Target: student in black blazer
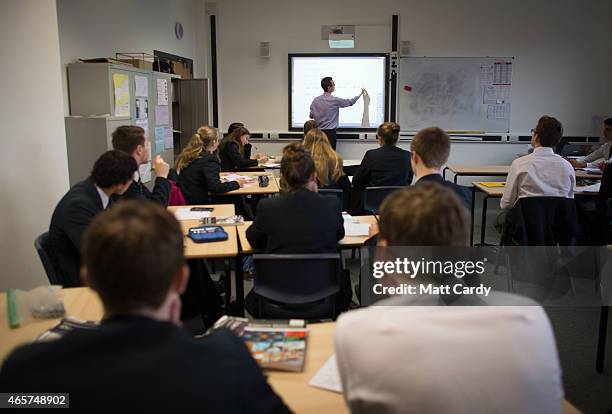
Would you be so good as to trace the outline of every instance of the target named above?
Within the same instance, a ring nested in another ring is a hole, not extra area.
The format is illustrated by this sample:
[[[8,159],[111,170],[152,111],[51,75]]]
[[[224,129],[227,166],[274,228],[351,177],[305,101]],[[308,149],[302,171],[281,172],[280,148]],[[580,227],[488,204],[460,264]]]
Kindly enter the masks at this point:
[[[79,275],[81,261],[81,241],[83,233],[95,216],[107,207],[111,196],[123,194],[131,184],[133,176],[137,168],[136,161],[129,155],[123,151],[111,150],[101,155],[95,163],[90,177],[74,185],[59,202],[54,211],[51,220],[49,230],[49,246],[51,259],[58,275],[64,287],[82,286]]]
[[[363,190],[367,187],[380,186],[406,186],[410,185],[413,177],[410,161],[410,152],[397,147],[396,144],[399,138],[400,127],[397,123],[387,122],[382,124],[378,127],[377,134],[378,140],[380,147],[366,152],[359,168],[356,172],[353,178],[352,185],[355,190]]]
[[[411,144],[411,165],[416,177],[416,181],[415,185],[420,185],[427,182],[435,182],[441,185],[449,188],[455,192],[468,210],[471,210],[472,204],[471,190],[469,188],[455,184],[449,181],[444,180],[442,176],[442,169],[448,160],[450,153],[450,139],[447,133],[439,127],[430,127],[420,130],[413,138]]]
[[[219,143],[217,130],[208,126],[201,126],[192,137],[189,143],[176,159],[175,167],[178,174],[178,184],[188,205],[199,204],[208,204],[212,202],[211,194],[222,194],[240,188],[244,183],[240,181],[221,182],[219,174],[221,170],[220,162],[216,152]]]
[[[0,389],[4,392],[61,392],[70,394],[70,407],[82,411],[96,410],[110,412],[118,407],[133,412],[268,413],[288,413],[289,409],[271,388],[243,342],[228,330],[220,330],[196,340],[180,327],[181,293],[185,290],[189,274],[184,262],[183,235],[180,226],[172,215],[156,204],[137,201],[126,201],[103,213],[93,222],[86,235],[84,246],[84,279],[98,294],[104,306],[105,317],[99,328],[90,330],[74,330],[57,340],[26,345],[13,352],[6,360],[0,372]]]
[[[256,154],[251,158],[251,145],[249,142],[250,132],[243,126],[235,126],[231,133],[223,138],[219,146],[219,154],[221,161],[221,167],[222,171],[235,171],[242,170],[257,166],[260,163],[266,162],[268,159],[265,155],[260,153]]]
[[[246,235],[252,247],[268,253],[328,253],[337,251],[337,242],[344,237],[344,231],[340,200],[334,197],[326,197],[317,193],[316,175],[314,163],[310,155],[300,143],[285,146],[281,163],[281,173],[284,184],[284,190],[279,197],[273,197],[261,200],[254,222],[247,230]]]
[[[132,183],[128,189],[119,199],[144,199],[154,201],[159,203],[163,206],[167,206],[172,187],[168,180],[169,166],[159,154],[151,160],[151,164],[156,176],[153,191],[151,191],[142,183],[140,175]],[[114,149],[123,151],[133,156],[139,166],[147,164],[150,158],[149,148],[150,149],[149,141],[141,127],[129,125],[125,125],[117,128],[112,135],[112,144]]]

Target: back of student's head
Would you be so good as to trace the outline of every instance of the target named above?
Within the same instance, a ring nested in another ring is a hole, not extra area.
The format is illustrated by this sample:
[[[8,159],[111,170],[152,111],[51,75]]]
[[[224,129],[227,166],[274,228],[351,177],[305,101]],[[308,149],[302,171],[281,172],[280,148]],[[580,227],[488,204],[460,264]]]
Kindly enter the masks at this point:
[[[439,127],[430,127],[420,130],[413,138],[411,144],[411,150],[419,156],[427,168],[440,168],[447,162],[450,152],[450,139],[447,133]]]
[[[283,189],[289,191],[295,190],[306,186],[315,171],[315,167],[314,162],[310,154],[301,143],[293,143],[284,147],[280,170],[283,184]]]
[[[395,145],[399,139],[400,125],[394,122],[385,122],[378,127],[377,131],[377,135],[382,141],[384,145]]]
[[[109,188],[118,184],[125,184],[134,177],[134,173],[138,170],[138,166],[132,155],[120,150],[109,150],[102,154],[96,161],[92,169],[91,176],[93,182],[100,188]]]
[[[330,77],[324,77],[321,81],[321,86],[324,91],[324,92],[328,92],[328,89],[332,87],[332,78]]]
[[[114,149],[125,151],[129,154],[133,154],[136,149],[139,145],[144,145],[145,141],[145,133],[143,128],[131,125],[125,125],[117,128],[115,130],[112,134],[112,144]]]
[[[195,160],[202,157],[202,153],[209,147],[214,144],[218,137],[218,133],[215,128],[208,126],[201,126],[191,138],[188,144],[178,156],[175,161],[175,169],[179,172],[190,164]]]
[[[231,123],[228,128],[227,133],[230,134],[236,129],[239,127],[244,127],[244,124],[240,122],[233,122],[235,123]]]
[[[396,191],[387,197],[381,205],[380,214],[380,238],[386,240],[387,244],[391,246],[469,246],[470,224],[470,219],[464,205],[453,191],[436,183],[423,183],[425,184]]]
[[[107,314],[114,315],[131,313],[144,309],[156,309],[161,306],[184,263],[184,246],[183,236],[180,226],[174,217],[162,207],[156,204],[139,201],[126,201],[106,210],[95,218],[84,234],[83,249],[83,265],[86,271],[88,282],[99,295],[103,303]]]
[[[305,135],[311,130],[318,127],[318,126],[315,120],[311,119],[309,119],[304,123],[303,130],[304,135]]]
[[[342,167],[342,160],[333,149],[326,134],[321,130],[316,128],[310,130],[304,137],[303,144],[305,149],[309,151],[314,162],[318,180],[321,185],[327,185],[330,178],[336,182],[343,174]]]
[[[555,147],[560,141],[563,135],[563,128],[561,122],[555,118],[550,116],[542,116],[539,120],[537,125],[534,131],[534,133],[538,135],[540,144],[545,147]]]

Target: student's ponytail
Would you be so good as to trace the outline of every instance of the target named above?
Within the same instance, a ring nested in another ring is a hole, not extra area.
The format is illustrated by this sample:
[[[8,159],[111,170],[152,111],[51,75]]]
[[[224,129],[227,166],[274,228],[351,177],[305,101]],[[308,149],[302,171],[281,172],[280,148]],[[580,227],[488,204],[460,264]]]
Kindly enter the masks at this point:
[[[195,160],[201,157],[206,148],[210,147],[218,138],[218,134],[216,129],[208,126],[201,126],[191,138],[188,144],[177,157],[175,163],[175,168],[178,173],[185,168]]]
[[[382,140],[385,145],[395,145],[399,139],[400,127],[398,123],[392,122],[385,122],[378,127],[377,132],[378,137]]]

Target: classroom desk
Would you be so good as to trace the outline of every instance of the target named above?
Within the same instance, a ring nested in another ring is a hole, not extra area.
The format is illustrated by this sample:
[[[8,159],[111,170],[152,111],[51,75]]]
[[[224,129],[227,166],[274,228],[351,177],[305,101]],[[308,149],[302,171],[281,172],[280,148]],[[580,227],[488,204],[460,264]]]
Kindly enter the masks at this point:
[[[485,244],[486,220],[488,199],[493,198],[497,199],[502,197],[504,189],[504,187],[487,187],[478,182],[472,182],[472,244],[473,242],[473,234],[474,214],[475,206],[474,208],[476,190],[477,191],[484,193],[482,215],[480,243],[483,247]],[[599,194],[596,192],[575,192],[574,197],[586,198],[589,197],[595,197]]]
[[[510,165],[483,165],[477,166],[467,165],[451,164],[446,167],[443,174],[444,177],[446,168],[454,174],[454,183],[457,184],[457,180],[459,176],[507,176],[510,169]],[[602,179],[602,173],[596,174],[590,174],[583,170],[575,170],[577,179]]]
[[[240,175],[253,177],[257,179],[256,177],[262,175],[269,175],[269,185],[266,187],[259,187],[257,181],[249,184],[249,186],[241,188],[222,194],[218,194],[218,196],[227,196],[236,195],[245,196],[243,195],[270,194],[279,193],[279,186],[277,181],[274,176],[271,172],[246,172],[242,172],[230,173],[221,173],[220,175],[221,179],[230,174],[240,174]]]
[[[285,402],[294,412],[304,414],[341,413],[349,413],[348,409],[341,394],[312,387],[307,384],[313,376],[334,352],[334,338],[335,322],[308,325],[309,334],[304,371],[300,373],[273,371],[266,371],[269,383]],[[0,293],[0,357],[1,362],[16,347],[34,340],[40,334],[58,323],[60,319],[36,320],[14,330],[9,329],[7,320],[6,299],[6,293]],[[62,289],[61,293],[66,310],[66,314],[84,320],[100,320],[103,315],[102,305],[98,297],[91,289],[85,287]],[[567,414],[575,414],[580,412],[571,404],[564,399],[561,412]]]
[[[251,226],[252,222],[247,220],[242,226],[237,226],[238,237],[240,244],[240,250],[241,254],[250,254],[254,253],[254,250],[247,239],[246,234],[247,229]],[[338,249],[345,249],[361,247],[370,236],[346,236],[338,242]],[[358,219],[359,223],[368,224],[376,224],[376,218],[368,214],[368,216],[352,216]]]
[[[238,253],[238,240],[235,226],[223,226],[228,235],[228,240],[209,243],[195,243],[187,236],[189,228],[203,225],[197,220],[179,220],[184,237],[185,253],[185,259],[212,259],[221,258],[225,259],[225,268],[224,283],[226,291],[226,312],[229,311],[231,295],[231,269],[230,260],[234,257],[235,267],[235,281],[243,281],[243,270],[241,258]],[[197,207],[212,207],[211,216],[220,217],[231,216],[235,214],[235,209],[233,204],[215,204],[211,205],[200,205]],[[236,290],[235,294],[237,311],[241,317],[244,313],[244,289],[242,283],[236,283]],[[195,206],[172,206],[167,209],[173,213],[180,208],[189,208]]]

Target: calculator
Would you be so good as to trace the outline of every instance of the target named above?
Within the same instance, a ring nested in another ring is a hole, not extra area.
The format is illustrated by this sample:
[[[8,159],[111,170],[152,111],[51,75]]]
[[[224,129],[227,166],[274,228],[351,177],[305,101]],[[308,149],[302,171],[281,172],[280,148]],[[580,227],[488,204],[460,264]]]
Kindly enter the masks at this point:
[[[188,230],[188,235],[194,242],[199,243],[212,242],[219,241],[223,241],[228,239],[228,233],[220,226],[202,226],[198,227],[193,227]]]

